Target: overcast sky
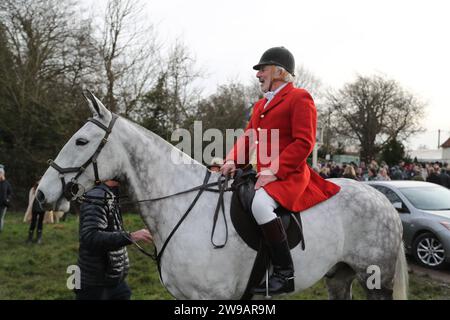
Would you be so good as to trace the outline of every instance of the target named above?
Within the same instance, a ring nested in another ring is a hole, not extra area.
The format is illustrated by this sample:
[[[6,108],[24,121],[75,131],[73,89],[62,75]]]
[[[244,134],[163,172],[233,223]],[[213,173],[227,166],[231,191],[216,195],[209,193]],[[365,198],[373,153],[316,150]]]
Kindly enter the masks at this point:
[[[208,90],[213,91],[217,85],[225,83],[231,79],[247,83],[255,76],[252,66],[258,62],[261,55],[267,48],[283,45],[294,54],[297,65],[302,64],[326,85],[338,90],[344,83],[354,81],[356,74],[366,75],[381,74],[396,80],[405,88],[429,104],[422,124],[428,131],[408,141],[408,146],[414,149],[423,144],[430,148],[437,148],[438,129],[442,130],[441,143],[450,136],[450,29],[450,2],[446,0],[417,1],[413,0],[384,0],[370,1],[342,0],[338,1],[326,0],[303,1],[299,0],[230,0],[224,1],[202,0],[147,1],[148,18],[155,24],[160,39],[169,43],[180,37],[195,57],[198,65],[207,71]]]

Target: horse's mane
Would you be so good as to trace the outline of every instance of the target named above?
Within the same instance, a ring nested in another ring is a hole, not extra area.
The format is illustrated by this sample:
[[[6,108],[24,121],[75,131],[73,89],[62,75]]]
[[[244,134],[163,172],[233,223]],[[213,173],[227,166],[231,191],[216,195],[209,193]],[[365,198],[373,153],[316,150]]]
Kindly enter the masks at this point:
[[[138,132],[149,139],[156,141],[159,145],[159,147],[163,148],[167,148],[168,152],[173,152],[171,151],[175,150],[181,154],[183,158],[187,158],[191,164],[196,165],[200,165],[204,167],[205,167],[203,164],[193,158],[189,155],[178,148],[160,136],[148,129],[128,119],[121,117],[124,120],[133,128]]]

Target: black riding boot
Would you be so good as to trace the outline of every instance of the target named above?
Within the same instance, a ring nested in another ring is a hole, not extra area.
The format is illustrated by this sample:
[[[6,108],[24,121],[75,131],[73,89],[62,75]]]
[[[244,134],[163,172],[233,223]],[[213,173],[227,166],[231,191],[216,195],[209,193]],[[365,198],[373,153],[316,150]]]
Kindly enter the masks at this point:
[[[269,253],[273,267],[273,272],[268,281],[269,294],[274,295],[276,294],[287,293],[294,291],[294,267],[285,231],[280,218],[278,216],[277,218],[267,223],[260,226],[268,247],[269,249]],[[258,287],[254,288],[252,292],[255,294],[266,294],[266,284],[265,282]]]
[[[32,243],[32,241],[34,230],[29,230],[28,235],[28,237],[26,241],[27,244]]]
[[[36,243],[39,244],[41,244],[42,240],[42,230],[38,230],[37,233]]]

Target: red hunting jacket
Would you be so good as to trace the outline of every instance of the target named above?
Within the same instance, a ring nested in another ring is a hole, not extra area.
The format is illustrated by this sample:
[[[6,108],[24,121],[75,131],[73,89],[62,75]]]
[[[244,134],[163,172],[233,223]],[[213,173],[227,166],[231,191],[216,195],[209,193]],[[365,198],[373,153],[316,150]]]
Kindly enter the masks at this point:
[[[322,178],[307,165],[307,159],[313,149],[315,143],[316,125],[317,120],[316,109],[312,98],[306,90],[293,87],[293,83],[288,83],[271,101],[264,109],[267,99],[263,98],[255,104],[251,118],[245,130],[245,134],[238,140],[227,156],[226,160],[233,160],[238,167],[248,163],[250,150],[257,148],[257,172],[270,168],[279,179],[263,187],[271,197],[285,208],[295,212],[305,210],[333,196],[340,190],[339,186]],[[278,144],[271,140],[276,138],[271,129],[279,129]]]

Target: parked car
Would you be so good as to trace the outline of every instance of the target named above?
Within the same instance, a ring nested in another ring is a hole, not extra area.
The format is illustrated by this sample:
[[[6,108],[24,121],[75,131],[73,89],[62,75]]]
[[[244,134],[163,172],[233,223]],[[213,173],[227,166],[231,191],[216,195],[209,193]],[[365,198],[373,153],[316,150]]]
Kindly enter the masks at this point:
[[[405,244],[406,252],[415,257],[418,263],[432,269],[441,269],[446,267],[450,261],[450,190],[437,184],[419,181],[367,181],[366,183],[373,187],[385,195],[398,211],[403,225],[403,239]]]

